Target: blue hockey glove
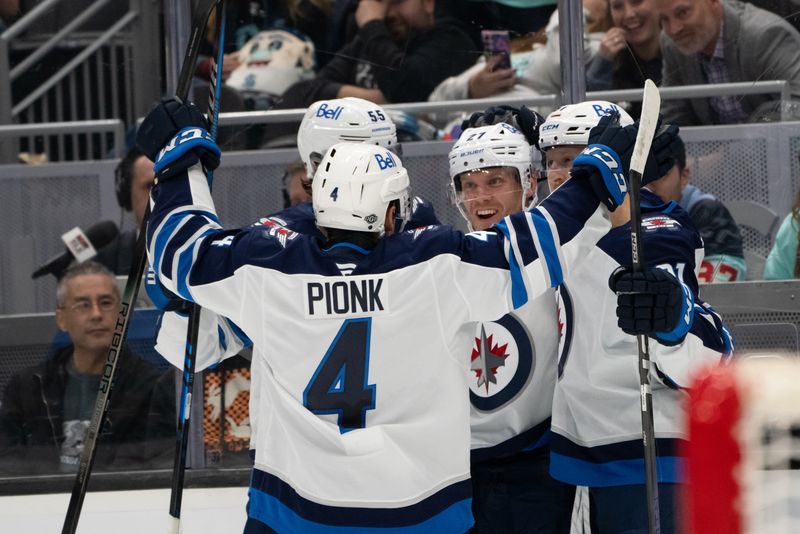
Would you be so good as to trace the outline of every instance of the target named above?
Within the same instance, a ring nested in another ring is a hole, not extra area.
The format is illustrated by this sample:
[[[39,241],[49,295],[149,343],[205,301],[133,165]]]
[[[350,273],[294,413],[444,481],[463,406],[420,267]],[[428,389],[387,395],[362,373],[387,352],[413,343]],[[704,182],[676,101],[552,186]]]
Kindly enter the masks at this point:
[[[609,288],[617,294],[617,308],[618,326],[626,333],[632,335],[647,335],[666,345],[676,345],[682,342],[691,327],[693,320],[694,299],[690,290],[668,271],[658,268],[649,268],[637,273],[626,267],[618,267],[609,278]]]
[[[188,315],[191,303],[174,294],[161,284],[152,268],[148,267],[145,278],[145,289],[151,301],[156,308],[160,310],[169,312],[174,311],[184,316]]]
[[[213,170],[219,165],[220,150],[208,133],[206,119],[193,103],[183,103],[173,98],[167,98],[159,102],[148,114],[137,132],[136,145],[155,163],[154,170],[159,180],[165,180],[180,173],[200,161],[201,161],[207,170]]]
[[[488,107],[485,111],[473,113],[470,118],[462,122],[462,131],[468,128],[497,124],[503,122],[507,123],[522,132],[529,144],[539,149],[539,128],[545,119],[537,112],[528,108],[524,105],[519,108],[505,105]]]
[[[627,181],[623,169],[623,165],[617,153],[609,147],[601,144],[593,144],[588,146],[575,158],[571,171],[572,178],[588,180],[596,196],[609,210],[613,211],[622,203],[627,192]]]

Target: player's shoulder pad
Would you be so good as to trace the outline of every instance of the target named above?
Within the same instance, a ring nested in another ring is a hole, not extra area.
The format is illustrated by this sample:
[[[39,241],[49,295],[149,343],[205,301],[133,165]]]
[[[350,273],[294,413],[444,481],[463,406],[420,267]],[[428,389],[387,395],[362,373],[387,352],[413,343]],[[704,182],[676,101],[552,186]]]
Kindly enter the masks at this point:
[[[436,215],[433,205],[429,202],[416,195],[412,200],[412,210],[406,228],[411,229],[427,226],[439,225],[441,224]]]

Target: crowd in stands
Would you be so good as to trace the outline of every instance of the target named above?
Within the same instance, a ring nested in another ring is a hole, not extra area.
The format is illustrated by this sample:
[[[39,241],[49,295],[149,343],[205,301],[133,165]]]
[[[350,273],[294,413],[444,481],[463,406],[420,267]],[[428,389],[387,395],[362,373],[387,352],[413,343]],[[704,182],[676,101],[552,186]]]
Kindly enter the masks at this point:
[[[238,77],[228,78],[230,87],[246,96],[261,92],[267,104],[241,103],[242,109],[299,109],[321,99],[355,96],[380,104],[493,97],[557,94],[561,91],[558,15],[555,1],[521,3],[505,0],[463,3],[444,0],[280,1],[229,2],[224,77],[249,64]],[[736,0],[583,0],[587,90],[638,89],[648,77],[664,87],[686,85],[767,80],[788,80],[792,95],[800,95],[800,32],[782,17],[763,8]],[[680,125],[726,124],[773,119],[780,106],[772,94],[737,96],[723,96],[665,101],[665,118]],[[501,56],[483,52],[480,31],[488,29],[510,31],[510,65],[504,65]],[[270,38],[263,38],[254,57],[253,42],[260,32],[273,32]],[[208,58],[198,65],[198,76],[207,76]],[[442,129],[441,117],[424,117]],[[637,116],[638,104],[624,103]],[[276,29],[287,35],[275,36]],[[260,77],[259,71],[271,73]],[[293,62],[294,70],[285,67]]]

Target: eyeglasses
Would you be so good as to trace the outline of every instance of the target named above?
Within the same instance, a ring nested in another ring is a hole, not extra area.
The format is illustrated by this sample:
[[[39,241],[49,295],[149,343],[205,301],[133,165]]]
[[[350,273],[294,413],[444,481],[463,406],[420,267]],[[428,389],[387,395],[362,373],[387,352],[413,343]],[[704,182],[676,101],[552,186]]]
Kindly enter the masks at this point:
[[[96,303],[99,309],[104,312],[116,310],[118,306],[118,299],[111,297],[102,297],[95,301],[84,299],[78,301],[70,306],[66,306],[71,310],[82,315],[90,313]]]

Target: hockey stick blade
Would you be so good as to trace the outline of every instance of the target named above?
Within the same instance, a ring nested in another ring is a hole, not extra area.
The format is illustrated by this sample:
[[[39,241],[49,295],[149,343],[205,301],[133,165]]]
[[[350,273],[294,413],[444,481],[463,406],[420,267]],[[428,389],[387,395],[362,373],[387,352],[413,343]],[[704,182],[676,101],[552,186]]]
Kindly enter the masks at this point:
[[[636,172],[641,176],[643,173],[656,129],[657,125],[661,102],[660,94],[656,85],[649,78],[645,82],[642,106],[642,110],[639,123],[639,127],[631,159],[630,168],[631,173]]]

